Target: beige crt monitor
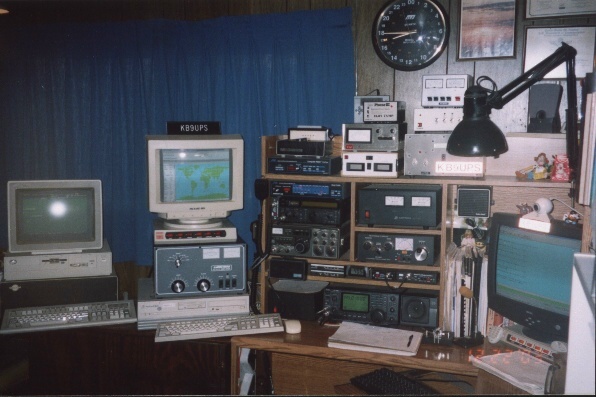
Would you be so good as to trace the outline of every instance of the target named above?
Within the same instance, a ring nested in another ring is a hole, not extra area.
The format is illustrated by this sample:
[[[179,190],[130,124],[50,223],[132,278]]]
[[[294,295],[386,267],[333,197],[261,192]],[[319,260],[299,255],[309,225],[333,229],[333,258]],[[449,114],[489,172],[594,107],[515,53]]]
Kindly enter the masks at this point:
[[[230,135],[161,135],[147,136],[148,182],[148,202],[150,212],[157,213],[170,227],[191,228],[199,229],[221,226],[223,220],[229,216],[232,211],[243,209],[244,140],[237,134]]]

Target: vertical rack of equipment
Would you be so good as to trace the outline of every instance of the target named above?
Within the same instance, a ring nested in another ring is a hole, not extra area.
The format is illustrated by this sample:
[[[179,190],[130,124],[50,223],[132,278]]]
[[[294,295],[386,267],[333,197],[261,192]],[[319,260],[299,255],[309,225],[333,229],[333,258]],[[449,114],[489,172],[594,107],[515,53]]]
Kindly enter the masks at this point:
[[[446,266],[446,252],[449,245],[454,239],[454,220],[457,204],[456,199],[458,186],[484,186],[491,187],[493,200],[491,212],[505,212],[514,213],[518,211],[517,205],[525,202],[532,203],[536,198],[547,197],[568,198],[568,193],[571,186],[571,182],[553,182],[549,180],[519,180],[514,176],[493,173],[482,178],[447,177],[395,178],[371,178],[334,175],[324,176],[272,174],[267,172],[267,157],[275,154],[277,140],[283,138],[276,136],[264,136],[261,142],[261,161],[263,178],[272,181],[292,181],[348,183],[351,191],[349,238],[349,249],[339,259],[305,258],[310,264],[314,262],[318,264],[340,266],[347,270],[362,267],[378,269],[400,270],[422,274],[428,272],[438,274],[438,283],[432,284],[405,282],[402,287],[412,289],[425,290],[439,294],[439,307],[443,301],[445,282],[442,276]],[[440,219],[436,227],[422,228],[414,228],[399,226],[370,226],[366,224],[358,224],[358,191],[374,184],[379,184],[395,186],[414,185],[423,189],[430,185],[441,187],[441,204],[437,209]],[[374,233],[414,235],[436,238],[438,247],[433,264],[399,263],[371,260],[363,261],[358,258],[358,236],[362,233]],[[307,279],[325,281],[342,284],[356,283],[371,286],[386,287],[386,280],[370,278],[331,277],[311,274],[308,270]],[[261,307],[266,309],[267,295],[269,260],[266,260],[259,275],[259,292]],[[271,225],[271,196],[264,201],[262,239],[264,245],[269,237],[267,233],[267,225]],[[585,221],[582,251],[587,252],[591,234],[589,223]],[[340,155],[342,150],[342,136],[336,136],[333,140],[333,154]],[[552,217],[561,219],[568,207],[556,205]],[[589,218],[590,206],[582,206],[582,212]],[[439,310],[438,324],[442,325],[442,310]],[[391,285],[400,285],[401,281],[392,281]],[[356,271],[354,277],[360,272]]]

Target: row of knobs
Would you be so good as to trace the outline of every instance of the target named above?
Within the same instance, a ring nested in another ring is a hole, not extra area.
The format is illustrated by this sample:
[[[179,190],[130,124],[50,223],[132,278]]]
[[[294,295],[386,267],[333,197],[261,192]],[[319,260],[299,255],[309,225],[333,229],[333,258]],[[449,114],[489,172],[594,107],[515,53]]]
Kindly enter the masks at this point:
[[[280,215],[279,220],[284,221],[290,222],[295,219],[301,219],[299,211],[288,210],[284,212],[286,213]],[[313,223],[326,223],[324,222],[320,222],[318,218],[318,214],[314,212],[310,212],[308,215],[308,219]],[[334,222],[336,219],[333,214],[327,214],[323,217],[329,222]]]
[[[172,291],[176,293],[182,293],[186,288],[184,281],[180,280],[175,280],[171,285]],[[198,291],[206,292],[210,289],[211,285],[210,280],[202,279],[198,281],[196,286]],[[174,260],[174,264],[176,268],[180,268],[180,267],[184,261],[181,257],[176,257]]]
[[[314,244],[313,254],[321,257],[324,253],[328,256],[336,256],[336,241],[330,241],[328,245],[326,241],[319,245],[315,239]],[[308,254],[310,247],[310,243],[309,239],[303,239],[296,242],[294,246],[294,250],[299,254]],[[290,254],[290,249],[286,247],[273,247],[272,251],[275,253],[283,253]]]
[[[184,281],[180,280],[176,280],[172,283],[171,287],[172,291],[176,293],[180,293],[184,291],[186,288]],[[203,279],[202,279],[198,281],[197,286],[197,290],[202,292],[206,292],[210,289],[211,285],[209,280]]]

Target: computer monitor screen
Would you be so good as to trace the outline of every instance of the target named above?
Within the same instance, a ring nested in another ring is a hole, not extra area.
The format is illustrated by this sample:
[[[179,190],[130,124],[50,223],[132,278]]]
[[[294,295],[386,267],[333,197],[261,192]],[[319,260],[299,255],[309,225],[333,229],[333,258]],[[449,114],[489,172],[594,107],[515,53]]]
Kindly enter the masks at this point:
[[[148,166],[149,210],[168,222],[169,226],[192,227],[201,228],[219,224],[222,218],[227,218],[231,212],[243,208],[244,142],[240,135],[207,135],[201,136],[173,135],[147,136]]]
[[[9,252],[49,253],[64,252],[80,252],[87,249],[101,249],[103,245],[102,196],[101,180],[42,180],[38,181],[8,181],[8,216]]]
[[[581,251],[581,227],[556,220],[551,221],[550,233],[545,233],[518,227],[520,216],[514,214],[494,213],[490,224],[487,283],[488,307],[509,319],[521,325],[526,336],[539,341],[567,340],[572,273],[574,254]]]

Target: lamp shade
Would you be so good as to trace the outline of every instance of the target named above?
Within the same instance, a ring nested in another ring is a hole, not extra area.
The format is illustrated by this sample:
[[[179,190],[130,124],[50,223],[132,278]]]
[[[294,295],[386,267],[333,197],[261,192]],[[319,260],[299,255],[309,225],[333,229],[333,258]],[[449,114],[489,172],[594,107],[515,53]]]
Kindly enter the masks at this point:
[[[486,90],[478,86],[472,86],[466,92],[464,98],[464,112],[462,121],[455,127],[449,138],[447,145],[447,152],[453,155],[466,157],[489,156],[497,156],[507,151],[508,147],[506,139],[502,131],[489,119],[490,108],[487,104],[487,94]]]

